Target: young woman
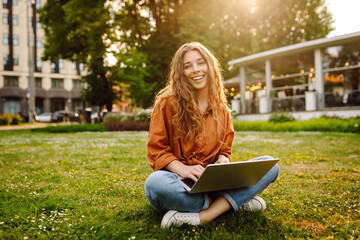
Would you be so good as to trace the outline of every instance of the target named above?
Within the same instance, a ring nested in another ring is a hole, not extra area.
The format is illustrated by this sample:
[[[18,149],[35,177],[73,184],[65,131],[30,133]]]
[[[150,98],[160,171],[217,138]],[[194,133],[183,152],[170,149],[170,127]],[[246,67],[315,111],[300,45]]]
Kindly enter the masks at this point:
[[[185,223],[195,225],[211,221],[222,214],[232,209],[237,212],[240,208],[255,211],[261,211],[265,209],[265,201],[256,195],[263,191],[271,182],[275,181],[278,175],[279,169],[276,164],[255,186],[250,187],[209,193],[189,194],[180,182],[178,176],[196,181],[203,171],[205,166],[211,163],[227,163],[231,161],[231,149],[234,136],[233,126],[222,83],[222,77],[217,60],[209,50],[199,43],[193,42],[182,45],[177,51],[172,61],[169,81],[169,85],[158,94],[152,115],[149,133],[148,146],[148,161],[154,171],[147,179],[145,183],[145,194],[151,205],[155,210],[161,213],[166,213],[162,220],[161,227],[166,228],[172,225],[181,225]],[[272,157],[265,156],[256,159],[267,159]]]

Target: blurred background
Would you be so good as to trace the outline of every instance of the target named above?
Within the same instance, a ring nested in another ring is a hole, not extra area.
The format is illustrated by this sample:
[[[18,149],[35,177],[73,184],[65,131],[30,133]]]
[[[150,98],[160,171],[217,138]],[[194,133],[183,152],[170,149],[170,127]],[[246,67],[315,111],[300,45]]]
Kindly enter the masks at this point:
[[[221,63],[225,80],[226,93],[235,113],[240,115],[266,113],[283,110],[290,111],[313,111],[334,109],[351,110],[360,108],[360,82],[359,78],[360,60],[360,23],[357,16],[360,2],[355,0],[225,0],[136,0],[108,1],[86,0],[2,0],[1,10],[2,14],[1,34],[2,38],[0,65],[0,114],[18,114],[26,121],[33,122],[41,113],[44,117],[37,121],[64,121],[64,116],[71,121],[100,121],[107,112],[118,112],[133,113],[151,108],[156,93],[165,86],[171,59],[177,48],[185,42],[198,41],[212,50]]]

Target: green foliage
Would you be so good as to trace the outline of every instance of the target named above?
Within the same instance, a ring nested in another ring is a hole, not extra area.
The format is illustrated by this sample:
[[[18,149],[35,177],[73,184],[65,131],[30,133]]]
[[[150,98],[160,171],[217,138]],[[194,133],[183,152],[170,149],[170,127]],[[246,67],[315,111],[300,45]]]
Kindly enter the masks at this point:
[[[137,47],[148,55],[151,65],[149,69],[151,76],[147,81],[159,83],[156,87],[162,86],[167,73],[168,67],[175,50],[183,43],[191,41],[198,41],[209,47],[219,59],[228,78],[238,73],[238,69],[234,68],[231,72],[227,72],[227,61],[243,56],[287,45],[324,37],[332,30],[331,24],[333,21],[330,13],[322,0],[309,1],[305,0],[289,0],[285,1],[279,0],[270,1],[264,0],[250,2],[243,0],[229,0],[225,1],[211,0],[204,0],[182,1],[177,0],[165,1],[132,1],[128,0],[123,4],[127,6],[119,14],[128,21],[121,27],[129,31],[136,31],[137,34],[123,35],[124,42]],[[142,10],[149,10],[151,18],[144,18]],[[147,23],[154,20],[156,28]]]
[[[306,0],[261,0],[257,1],[235,0],[220,1],[216,0],[202,0],[182,1],[178,0],[160,1],[140,1],[126,0],[118,2],[114,1],[80,0],[49,0],[40,11],[40,20],[45,28],[46,40],[44,58],[53,60],[58,57],[75,61],[86,63],[90,72],[85,79],[88,87],[84,92],[84,99],[94,105],[107,104],[108,111],[114,99],[126,95],[132,98],[137,106],[147,107],[153,104],[150,100],[158,90],[165,85],[172,56],[178,47],[185,42],[198,41],[209,47],[219,59],[223,67],[226,78],[238,74],[238,69],[234,68],[229,73],[226,65],[229,60],[262,51],[291,44],[324,37],[331,31],[332,16],[327,9],[323,0],[310,1]],[[105,57],[109,52],[117,59],[117,63],[114,67],[107,64]],[[113,90],[112,85],[120,85],[120,93]],[[109,46],[116,46],[114,50],[109,50]],[[110,72],[112,77],[107,77]]]
[[[295,118],[288,112],[276,112],[272,113],[268,121],[270,122],[279,123],[295,121]]]
[[[255,121],[248,121],[234,120],[233,122],[235,131],[270,131],[274,132],[281,131],[311,131],[334,132],[339,132],[360,133],[360,119],[358,118],[339,119],[327,118],[321,118],[317,119],[313,119],[300,121],[282,122]]]
[[[112,83],[106,75],[108,70],[104,63],[108,45],[104,40],[109,33],[110,25],[109,27],[110,13],[105,1],[89,0],[64,0],[60,1],[54,0],[48,0],[40,11],[40,20],[45,30],[46,39],[44,55],[43,60],[54,60],[60,57],[61,58],[84,63],[87,67],[88,73],[83,79],[87,84],[87,88],[83,91],[83,99],[93,105],[101,106],[106,105],[109,111],[116,98],[116,93],[113,89]]]
[[[8,119],[7,115],[0,115],[0,125],[8,125]]]
[[[15,114],[16,115],[12,115],[11,123],[9,124],[13,125],[17,125],[21,123],[22,121],[22,119],[19,115]]]
[[[20,125],[18,124],[22,123],[22,119],[19,115],[15,114],[14,115],[8,114],[3,114],[5,115],[0,115],[0,125]]]
[[[122,93],[125,97],[133,99],[132,103],[136,106],[145,106],[150,104],[150,100],[153,96],[154,83],[148,83],[144,80],[151,75],[148,73],[146,66],[148,64],[147,55],[139,51],[135,48],[130,49],[123,49],[117,54],[118,60],[117,65],[113,69],[114,72],[112,76],[113,81],[117,83],[123,89]]]
[[[144,194],[144,183],[148,175],[154,171],[148,166],[146,145],[148,132],[90,132],[49,134],[45,132],[34,132],[19,130],[0,132],[0,239],[356,239],[360,239],[359,186],[359,161],[357,157],[360,153],[358,144],[360,140],[360,134],[306,132],[236,132],[233,144],[232,161],[241,161],[264,155],[279,157],[280,177],[259,195],[266,200],[267,210],[261,213],[238,212],[234,213],[230,211],[210,223],[197,226],[188,226],[174,227],[166,230],[160,229],[161,216],[152,209]]]
[[[52,126],[50,126],[43,128],[39,128],[33,129],[30,131],[37,132],[41,132],[60,133],[65,133],[84,132],[91,132],[106,131],[106,128],[104,124],[74,124],[70,125]]]

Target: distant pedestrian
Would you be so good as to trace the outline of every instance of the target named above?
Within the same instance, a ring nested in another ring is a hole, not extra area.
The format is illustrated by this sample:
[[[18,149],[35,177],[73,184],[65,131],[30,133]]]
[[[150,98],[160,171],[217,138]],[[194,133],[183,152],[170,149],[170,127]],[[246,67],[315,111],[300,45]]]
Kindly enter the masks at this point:
[[[63,122],[66,123],[64,122],[69,123],[70,123],[69,113],[68,106],[65,106],[63,114]]]

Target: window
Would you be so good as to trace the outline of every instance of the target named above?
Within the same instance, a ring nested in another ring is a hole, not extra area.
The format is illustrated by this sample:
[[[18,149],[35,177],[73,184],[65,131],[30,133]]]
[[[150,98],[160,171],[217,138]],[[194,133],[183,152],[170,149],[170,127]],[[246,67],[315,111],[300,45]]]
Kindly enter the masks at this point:
[[[56,63],[52,62],[51,63],[50,65],[51,69],[51,73],[58,73],[56,70]]]
[[[8,14],[4,13],[2,15],[2,23],[4,24],[8,24]]]
[[[20,105],[21,105],[19,100],[13,99],[6,99],[3,103],[3,113],[15,114],[20,112]]]
[[[19,39],[18,35],[13,35],[13,44],[14,46],[18,46],[19,44]]]
[[[41,0],[36,0],[36,9],[40,9],[41,7]]]
[[[8,8],[8,0],[4,0],[2,1],[3,3],[3,8]],[[12,3],[13,5],[17,6],[18,4],[18,0],[13,0]]]
[[[42,28],[41,24],[38,17],[37,19],[36,17],[36,28],[40,29],[41,28]],[[28,20],[28,26],[31,27],[32,27],[32,17],[29,17]]]
[[[42,78],[36,77],[35,80],[35,84],[36,88],[42,88]]]
[[[81,80],[77,79],[73,79],[73,89],[82,89],[83,85],[83,82]]]
[[[8,23],[8,15],[7,13],[3,13],[2,16],[2,23],[7,25]],[[16,26],[19,25],[18,18],[18,16],[16,15],[12,15],[13,20],[12,23],[15,27]]]
[[[36,58],[36,68],[38,72],[41,72],[42,66],[42,62],[41,58],[37,57],[39,58]]]
[[[17,55],[13,55],[13,64],[14,66],[18,66],[19,64],[19,57]],[[8,62],[9,56],[7,55],[3,55],[3,59],[4,67]]]
[[[3,45],[9,45],[9,34],[5,33],[3,35]],[[13,44],[14,46],[18,46],[19,44],[19,39],[18,35],[13,34]]]
[[[13,62],[14,66],[18,66],[19,64],[19,57],[17,55],[13,55]]]
[[[63,69],[64,67],[64,60],[63,59],[59,59],[59,69]]]
[[[19,77],[15,76],[4,76],[4,86],[13,87],[18,87],[19,85]]]
[[[54,88],[63,88],[64,86],[64,81],[63,79],[55,78],[51,78],[51,87]]]
[[[5,33],[3,35],[3,45],[8,45],[9,44],[9,40],[8,42],[9,38],[9,35]]]
[[[36,28],[38,28],[38,29],[42,28],[41,24],[38,17],[37,19],[36,17]]]
[[[42,39],[40,38],[36,38],[36,47],[38,48],[42,48]]]
[[[14,15],[12,16],[13,20],[12,18],[13,22],[14,27],[15,26],[19,25],[18,18],[18,16],[16,15]]]

